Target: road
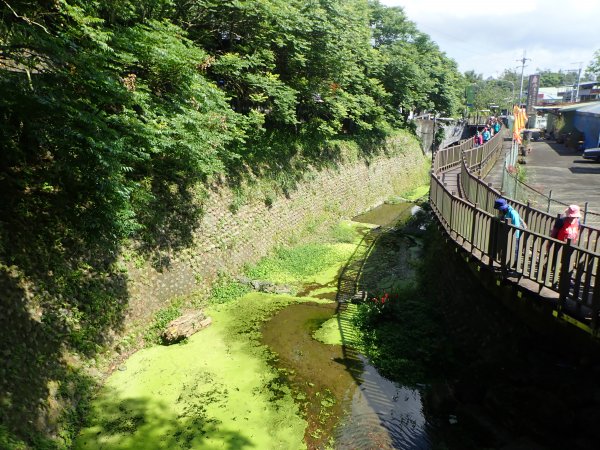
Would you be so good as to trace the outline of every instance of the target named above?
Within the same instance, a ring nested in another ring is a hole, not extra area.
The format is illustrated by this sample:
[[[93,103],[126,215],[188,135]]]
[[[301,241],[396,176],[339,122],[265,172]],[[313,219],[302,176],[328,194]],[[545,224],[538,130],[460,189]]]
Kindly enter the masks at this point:
[[[532,142],[532,151],[526,158],[526,183],[547,195],[552,190],[552,199],[568,204],[577,203],[583,209],[585,202],[588,201],[588,210],[598,214],[599,216],[589,215],[587,223],[600,225],[600,163],[582,159],[582,151],[575,151],[553,141]],[[565,209],[557,205],[550,209],[554,212]]]
[[[532,151],[525,159],[526,184],[547,196],[552,190],[552,198],[562,203],[569,204],[579,204],[583,211],[586,200],[588,203],[588,211],[597,214],[589,214],[586,223],[600,228],[600,163],[593,161],[584,160],[581,156],[582,152],[575,151],[553,141],[539,141],[532,143]],[[501,189],[504,157],[501,157],[486,178],[496,189]],[[536,199],[545,211],[548,200],[529,191],[529,196]],[[562,213],[566,207],[557,203],[553,203],[549,211],[554,214]],[[504,154],[510,150],[510,140],[506,140],[504,146]]]

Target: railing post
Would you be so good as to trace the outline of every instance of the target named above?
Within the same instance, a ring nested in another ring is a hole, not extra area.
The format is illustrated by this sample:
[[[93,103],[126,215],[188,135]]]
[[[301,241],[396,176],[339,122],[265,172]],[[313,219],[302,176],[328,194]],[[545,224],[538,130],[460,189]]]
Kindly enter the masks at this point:
[[[529,223],[529,217],[531,213],[531,208],[530,201],[527,201],[526,209],[525,212],[524,217],[524,221],[527,225]],[[529,225],[526,226],[530,227],[529,226]]]
[[[508,274],[508,263],[510,259],[508,251],[509,243],[509,235],[510,227],[508,226],[512,221],[509,219],[502,219],[500,225],[499,230],[500,228],[498,247],[500,251],[500,261],[501,271],[503,278],[506,278]]]
[[[450,232],[452,232],[453,228],[453,215],[454,209],[453,207],[454,203],[454,198],[456,194],[456,192],[455,191],[451,191],[450,206],[450,213],[449,224]]]
[[[584,210],[583,223],[585,225],[588,212],[588,202],[586,201],[584,205]]]
[[[431,203],[432,197],[433,178],[435,173],[433,169],[431,169],[430,172],[430,187],[428,195],[429,199],[429,203]]]
[[[599,321],[600,307],[600,263],[598,263],[596,275],[594,282],[593,294],[592,295],[592,302],[591,306],[592,310],[592,316],[591,327],[595,336],[598,336]]]
[[[446,194],[446,190],[444,189],[442,189],[442,193],[441,210],[440,209],[441,215],[443,220],[446,221],[446,213],[445,215],[446,209],[446,200],[445,202]],[[446,183],[442,183],[443,187],[447,187]]]
[[[456,174],[456,180],[457,188],[459,191],[460,192],[462,187],[461,186],[461,179],[460,172]]]
[[[559,283],[559,298],[557,310],[559,315],[560,315],[569,293],[572,270],[571,267],[571,257],[574,250],[571,239],[567,239],[566,244],[563,245],[563,251],[561,259],[561,263]]]
[[[498,237],[500,222],[495,216],[490,222],[490,228],[488,244],[488,257],[489,259],[488,264],[490,268],[493,268],[493,264],[496,259],[498,251]]]
[[[474,205],[473,212],[470,243],[471,241],[471,254],[473,254],[475,246],[475,239],[476,223],[477,215],[478,205],[476,202]]]
[[[549,191],[548,200],[547,211],[545,212],[549,213],[551,204],[552,196],[552,190]]]

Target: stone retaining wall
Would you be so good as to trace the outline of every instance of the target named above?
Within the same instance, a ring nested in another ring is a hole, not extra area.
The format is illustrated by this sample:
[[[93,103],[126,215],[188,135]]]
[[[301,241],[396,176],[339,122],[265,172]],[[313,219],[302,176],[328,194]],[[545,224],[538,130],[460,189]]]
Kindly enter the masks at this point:
[[[408,191],[425,181],[427,169],[423,155],[415,140],[406,144],[402,155],[391,157],[379,156],[367,164],[362,162],[312,173],[287,196],[275,197],[269,206],[263,199],[256,199],[242,206],[234,214],[229,207],[234,199],[231,189],[222,189],[211,193],[204,206],[205,213],[195,237],[193,247],[170,256],[169,268],[160,272],[147,265],[141,268],[129,267],[130,281],[129,285],[130,299],[127,323],[145,321],[158,309],[168,304],[173,298],[199,291],[207,293],[211,282],[219,272],[235,273],[246,263],[254,262],[266,254],[276,245],[290,243],[290,237],[295,236],[300,240],[308,227],[332,224],[344,218],[350,218],[379,204],[390,196]]]

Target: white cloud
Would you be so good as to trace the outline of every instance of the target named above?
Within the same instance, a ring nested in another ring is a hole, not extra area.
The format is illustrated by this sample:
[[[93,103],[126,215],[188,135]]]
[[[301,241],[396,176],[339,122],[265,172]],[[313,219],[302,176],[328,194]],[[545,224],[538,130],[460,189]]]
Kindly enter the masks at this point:
[[[478,0],[380,0],[382,4],[389,6],[401,6],[410,20],[414,21],[419,29],[429,35],[449,57],[457,61],[462,72],[472,70],[485,76],[498,76],[504,69],[515,69],[525,50],[528,59],[525,74],[535,73],[536,69],[566,70],[579,68],[580,63],[584,69],[593,58],[594,51],[600,49],[600,28],[598,21],[600,14],[600,0],[572,0],[568,2],[561,0],[505,0],[501,2],[482,2]]]

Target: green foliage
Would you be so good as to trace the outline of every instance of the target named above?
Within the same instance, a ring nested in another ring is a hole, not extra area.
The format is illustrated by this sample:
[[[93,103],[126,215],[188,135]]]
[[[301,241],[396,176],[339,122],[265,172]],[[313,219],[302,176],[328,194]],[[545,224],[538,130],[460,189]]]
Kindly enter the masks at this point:
[[[10,433],[4,426],[0,425],[0,448],[8,450],[27,450],[28,448],[27,444],[23,441],[17,438]]]
[[[523,165],[519,165],[518,168],[517,175],[517,179],[518,181],[523,183],[527,181],[527,169]]]
[[[334,227],[332,231],[332,236],[336,242],[345,243],[352,243],[356,241],[358,233],[355,227],[350,224],[346,222],[341,222]]]
[[[439,376],[447,357],[444,340],[440,338],[442,334],[432,303],[423,299],[423,293],[413,285],[395,292],[378,294],[360,304],[353,320],[354,324],[360,331],[363,350],[376,367],[386,376],[406,384],[412,384],[423,381],[426,376]]]
[[[481,81],[474,85],[470,85],[470,89],[473,93],[473,97],[472,101],[474,110],[490,110],[495,105],[501,108],[508,108],[512,107],[512,103],[513,85],[504,80],[499,80],[489,79],[491,80]]]
[[[558,72],[554,72],[549,70],[542,70],[538,71],[540,78],[539,82],[541,87],[559,87],[563,86],[576,84],[578,80],[578,75],[577,71],[567,71],[559,70]],[[525,79],[525,84],[527,81]]]
[[[429,188],[430,188],[429,184],[425,184],[427,185],[422,185],[402,195],[403,198],[409,201],[416,202],[425,198],[426,199],[429,193]]]
[[[314,244],[310,244],[292,248],[281,248],[277,249],[272,257],[264,258],[254,267],[247,268],[246,275],[254,279],[266,280],[283,283],[305,279],[320,272],[325,268],[341,261],[346,255],[342,253],[332,245]]]
[[[167,307],[161,309],[154,314],[154,318],[152,323],[145,333],[144,338],[146,345],[161,344],[161,334],[164,330],[169,322],[181,316],[182,312],[181,307],[182,303],[181,299],[177,300]]]
[[[594,52],[593,58],[590,62],[586,70],[586,77],[592,79],[598,80],[600,77],[600,48]]]
[[[209,304],[220,304],[229,302],[239,298],[251,291],[251,288],[225,275],[220,275],[217,280],[213,283],[208,301]]]
[[[273,202],[272,192],[291,193],[307,167],[333,166],[375,154],[397,126],[404,126],[408,111],[430,109],[451,114],[456,108],[461,79],[454,63],[398,9],[360,0],[256,0],[225,2],[214,0],[111,0],[105,1],[45,0],[37,2],[0,2],[0,141],[3,147],[0,153],[0,288],[9,294],[0,306],[0,326],[7,331],[0,352],[12,356],[0,381],[0,392],[15,400],[0,412],[0,422],[26,436],[37,422],[30,416],[48,396],[48,381],[64,375],[63,352],[75,351],[92,357],[123,324],[128,301],[127,278],[118,263],[123,242],[136,242],[139,256],[160,270],[169,266],[171,253],[189,246],[202,215],[206,190],[224,181],[239,187],[246,175],[268,178],[278,186],[263,197],[267,205]],[[301,255],[295,270],[306,275],[317,268],[311,264],[302,266],[302,260],[333,256],[313,250]],[[241,206],[241,196],[232,207]]]

